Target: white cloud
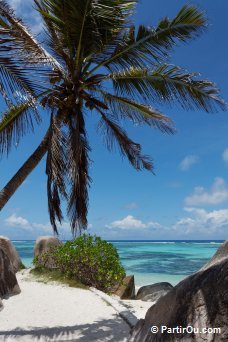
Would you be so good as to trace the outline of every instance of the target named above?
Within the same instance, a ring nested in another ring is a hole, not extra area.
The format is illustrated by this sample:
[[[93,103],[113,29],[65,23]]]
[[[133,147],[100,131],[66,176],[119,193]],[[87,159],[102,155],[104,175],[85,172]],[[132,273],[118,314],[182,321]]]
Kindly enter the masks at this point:
[[[181,162],[179,166],[180,170],[183,171],[187,171],[191,168],[190,167],[199,162],[199,157],[195,155],[187,155]]]
[[[42,22],[41,16],[38,13],[34,8],[34,1],[32,0],[8,0],[8,4],[15,10],[17,16],[22,17],[23,21],[27,24],[28,22],[28,27],[31,27],[32,33],[37,34],[41,32],[43,27]]]
[[[208,205],[214,205],[222,203],[228,200],[228,187],[225,182],[223,178],[222,178],[216,177],[218,178],[215,178],[214,182],[210,190],[208,192],[204,187],[200,186],[196,187],[193,192],[190,196],[186,197],[185,202],[185,204],[189,206]]]
[[[123,230],[127,230],[142,229],[152,228],[156,229],[161,227],[161,225],[159,223],[150,221],[152,222],[145,223],[138,219],[130,215],[129,215],[121,220],[119,220],[113,221],[111,224],[106,226],[108,228],[115,228]]]
[[[52,232],[52,228],[50,224],[49,223],[45,224],[37,223],[31,223],[32,228],[35,228],[41,230],[45,233],[50,233]]]
[[[28,220],[20,216],[15,215],[17,214],[12,214],[11,216],[6,219],[5,220],[6,224],[9,226],[14,227],[18,227],[18,226],[22,228],[27,230],[28,229],[29,229],[31,225],[30,224]]]
[[[26,232],[26,234],[31,233],[37,236],[39,236],[43,234],[46,235],[52,235],[53,233],[53,229],[50,223],[43,224],[43,223],[30,222],[30,221],[23,217],[19,216],[15,213],[14,213],[3,221],[7,224],[7,226],[14,228],[16,228],[15,231],[19,232],[19,230]],[[58,224],[58,229],[60,236],[60,238],[64,239],[68,239],[72,238],[71,230],[70,225],[68,222],[62,222],[62,225]],[[88,229],[92,229],[92,224],[88,224]]]
[[[228,163],[228,149],[227,147],[224,151],[222,156],[224,161],[227,163]]]
[[[117,220],[106,226],[113,235],[119,238],[124,237],[124,238],[129,237],[129,233],[136,238],[141,238],[141,237],[153,239],[159,238],[160,239],[200,239],[224,237],[228,228],[228,209],[208,211],[204,209],[198,208],[186,207],[184,209],[187,214],[181,218],[177,219],[175,223],[168,226],[155,222],[144,222],[130,215],[121,220]]]
[[[52,228],[50,224],[49,223],[45,224],[29,222],[26,218],[20,216],[16,216],[18,215],[14,213],[9,217],[5,219],[5,222],[8,226],[13,227],[20,228],[23,230],[34,230],[34,228],[45,233],[51,233]]]
[[[172,227],[176,233],[183,233],[186,235],[195,234],[196,239],[199,234],[202,236],[202,234],[206,236],[225,232],[228,227],[228,209],[216,210],[209,212],[203,209],[195,208],[190,208],[188,207],[184,210],[192,215],[192,217],[185,217],[178,220]]]

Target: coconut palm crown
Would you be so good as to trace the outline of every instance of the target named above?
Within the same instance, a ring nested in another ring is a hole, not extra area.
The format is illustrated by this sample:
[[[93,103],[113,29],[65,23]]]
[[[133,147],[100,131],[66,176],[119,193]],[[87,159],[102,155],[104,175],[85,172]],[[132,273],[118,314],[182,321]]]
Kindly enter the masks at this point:
[[[46,109],[50,119],[50,123],[43,141],[42,153],[31,157],[38,162],[47,153],[46,164],[48,203],[51,224],[57,233],[57,223],[62,221],[61,199],[67,201],[67,213],[74,233],[87,227],[88,189],[90,183],[89,170],[90,161],[89,156],[90,149],[85,126],[85,117],[89,111],[99,117],[98,130],[103,134],[105,143],[110,151],[117,144],[122,155],[126,156],[135,169],[153,171],[153,165],[149,157],[142,154],[140,145],[129,138],[127,134],[120,125],[122,121],[129,120],[135,124],[143,124],[156,128],[165,133],[173,133],[173,121],[151,106],[166,103],[172,104],[178,101],[185,110],[200,109],[210,112],[226,108],[216,87],[212,82],[199,79],[198,74],[185,72],[180,68],[169,64],[171,51],[179,43],[186,42],[194,38],[204,30],[207,24],[204,14],[191,5],[184,6],[174,19],[163,18],[156,27],[135,26],[132,19],[138,1],[128,0],[34,0],[37,11],[43,21],[44,27],[41,42],[36,39],[5,1],[0,1],[0,90],[8,109],[0,116],[0,155],[8,154],[12,146],[19,143],[21,138],[43,119],[38,108]],[[0,197],[8,197],[2,190]],[[20,179],[20,171],[15,178]]]

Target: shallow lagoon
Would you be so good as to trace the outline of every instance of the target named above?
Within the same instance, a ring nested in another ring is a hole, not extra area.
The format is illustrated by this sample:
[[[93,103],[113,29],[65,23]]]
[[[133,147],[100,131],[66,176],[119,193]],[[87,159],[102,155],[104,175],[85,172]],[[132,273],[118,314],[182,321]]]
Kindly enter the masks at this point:
[[[117,248],[122,262],[128,274],[134,274],[136,283],[137,286],[163,281],[167,281],[174,285],[186,277],[199,269],[211,258],[223,241],[112,241],[113,245]],[[24,264],[29,268],[32,264],[34,241],[13,241],[21,257]]]

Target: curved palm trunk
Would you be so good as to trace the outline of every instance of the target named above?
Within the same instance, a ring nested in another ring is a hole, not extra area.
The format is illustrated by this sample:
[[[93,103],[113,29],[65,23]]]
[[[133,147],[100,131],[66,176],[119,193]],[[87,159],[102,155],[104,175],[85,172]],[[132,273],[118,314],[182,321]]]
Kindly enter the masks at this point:
[[[48,145],[49,135],[49,131],[47,131],[47,132],[40,144],[37,148],[32,154],[18,171],[7,184],[0,192],[0,212],[2,209],[11,197],[19,187],[33,170],[38,164],[41,160],[47,151]]]

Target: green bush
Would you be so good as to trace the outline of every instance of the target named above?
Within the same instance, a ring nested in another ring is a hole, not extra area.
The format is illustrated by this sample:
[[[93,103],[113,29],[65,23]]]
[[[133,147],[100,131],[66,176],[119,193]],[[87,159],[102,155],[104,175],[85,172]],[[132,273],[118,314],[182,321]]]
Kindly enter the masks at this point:
[[[35,258],[34,263],[36,267],[44,266],[46,258],[52,257],[58,269],[69,278],[76,278],[85,285],[92,286],[103,291],[109,291],[113,286],[121,281],[125,275],[125,271],[120,262],[116,248],[111,244],[100,238],[100,237],[88,235],[82,235],[73,241],[69,241],[64,244],[53,249],[49,252],[42,255],[42,265],[39,264],[39,260]]]
[[[47,252],[44,252],[38,255],[33,259],[33,263],[35,267],[36,270],[40,270],[50,269],[48,270],[56,269],[58,268],[56,262],[56,248],[58,247],[54,246],[50,246]]]

